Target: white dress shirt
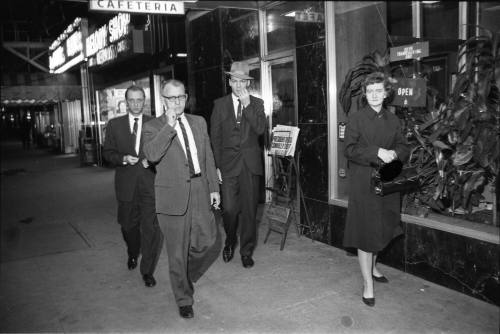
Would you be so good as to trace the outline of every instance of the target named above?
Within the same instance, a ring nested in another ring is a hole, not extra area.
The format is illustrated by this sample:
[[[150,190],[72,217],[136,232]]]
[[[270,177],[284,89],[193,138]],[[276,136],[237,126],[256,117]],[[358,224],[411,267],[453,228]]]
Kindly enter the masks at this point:
[[[140,144],[141,135],[142,131],[142,114],[135,116],[130,113],[129,114],[129,121],[130,131],[131,135],[133,133],[133,129],[134,123],[135,122],[134,118],[138,118],[138,125],[136,138],[135,147],[136,154],[139,154]]]
[[[233,106],[235,117],[235,119],[237,119],[238,105],[240,103],[239,99],[235,94],[231,94],[233,102]],[[241,106],[243,112],[243,103]]]
[[[178,122],[176,122],[174,129],[176,130],[177,134],[187,158],[186,145],[184,141],[184,137],[182,131],[180,127],[179,122],[183,121],[182,122],[185,128],[189,143],[189,146],[193,163],[194,173],[197,174],[201,172],[197,154],[197,150],[196,145],[192,131],[188,122],[184,114],[178,117]]]

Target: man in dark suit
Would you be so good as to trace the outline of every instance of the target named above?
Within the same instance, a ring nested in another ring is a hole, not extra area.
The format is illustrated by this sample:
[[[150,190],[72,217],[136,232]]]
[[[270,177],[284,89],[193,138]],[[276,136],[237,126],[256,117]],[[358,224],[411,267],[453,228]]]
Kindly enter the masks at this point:
[[[240,226],[240,253],[243,266],[248,269],[254,265],[252,257],[256,242],[257,227],[256,222],[256,216],[259,194],[259,178],[263,173],[263,154],[259,144],[259,136],[264,133],[266,126],[266,120],[263,103],[261,99],[249,95],[247,88],[250,84],[249,68],[247,63],[233,62],[230,72],[226,72],[230,77],[228,81],[233,93],[215,100],[211,119],[211,138],[219,180],[222,185],[223,218],[226,235],[225,246],[223,250],[223,261],[228,262],[233,258],[237,237],[238,222]]]
[[[163,236],[158,224],[155,212],[154,183],[155,172],[154,166],[149,164],[143,153],[143,145],[141,141],[142,125],[153,117],[143,114],[145,99],[145,92],[141,87],[132,85],[126,91],[125,96],[129,114],[109,120],[107,127],[103,153],[104,159],[116,167],[115,176],[115,190],[118,203],[118,222],[121,226],[122,235],[127,246],[128,258],[127,264],[130,271],[137,266],[137,261],[140,251],[142,254],[140,269],[146,287],[152,287],[157,283],[153,275],[157,264],[163,243]]]
[[[214,161],[205,120],[201,117],[184,113],[187,97],[183,82],[171,79],[162,84],[161,92],[166,110],[162,116],[145,124],[144,131],[144,153],[148,160],[156,163],[157,173],[155,181],[156,209],[160,226],[165,236],[168,256],[170,281],[180,315],[185,318],[192,318],[194,314],[192,306],[194,290],[193,285],[204,273],[218,256],[220,251],[220,243],[217,239],[218,232],[211,206],[218,208],[220,201],[219,188]]]

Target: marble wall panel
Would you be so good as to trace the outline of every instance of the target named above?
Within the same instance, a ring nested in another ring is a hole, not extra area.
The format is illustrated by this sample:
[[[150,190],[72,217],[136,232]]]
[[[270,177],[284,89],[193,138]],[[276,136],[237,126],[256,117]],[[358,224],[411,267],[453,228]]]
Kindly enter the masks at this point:
[[[453,289],[500,306],[500,286],[498,280],[500,274],[498,246],[487,242],[412,224],[407,224],[406,235],[406,245],[405,270],[410,273],[436,283]]]
[[[304,228],[303,231],[304,235],[314,240],[329,244],[330,227],[329,220],[329,206],[327,202],[320,201],[312,199],[305,197],[305,204],[307,208],[307,214],[309,218],[309,224],[306,218],[306,214],[303,207],[301,207],[301,223],[311,228]]]
[[[195,89],[194,93],[189,92],[190,96],[191,112],[195,114],[203,116],[206,120],[209,127],[210,125],[210,118],[213,107],[213,101],[218,98],[224,95],[223,84],[223,71],[221,67],[215,67],[196,72],[194,74],[194,85]]]
[[[327,96],[325,43],[322,42],[302,47],[296,49],[297,75],[298,105],[298,115],[299,123],[327,123]]]
[[[305,197],[328,202],[328,151],[327,128],[327,124],[299,124],[300,131],[297,145],[298,151],[300,151],[299,171],[300,177],[300,184]]]
[[[316,19],[309,21],[304,22],[297,20],[295,22],[295,31],[296,47],[298,47],[315,43],[322,41],[324,41],[325,37],[324,7],[325,6],[324,1],[310,1],[306,2],[300,2],[300,7],[309,11],[309,13],[315,13],[309,17]]]
[[[200,69],[215,67],[221,65],[222,61],[220,34],[221,24],[220,26],[219,12],[218,10],[214,10],[191,21],[189,26],[188,39],[189,47],[188,49],[191,54],[189,67],[192,72]]]

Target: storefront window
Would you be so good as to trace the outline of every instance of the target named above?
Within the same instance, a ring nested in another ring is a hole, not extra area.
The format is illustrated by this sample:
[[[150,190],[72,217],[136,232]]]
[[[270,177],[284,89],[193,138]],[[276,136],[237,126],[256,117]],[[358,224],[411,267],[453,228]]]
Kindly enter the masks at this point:
[[[457,39],[458,35],[459,3],[454,1],[438,1],[431,3],[422,2],[422,18],[423,38]]]
[[[389,109],[400,118],[404,131],[412,150],[408,165],[417,169],[421,183],[419,190],[403,196],[402,212],[414,222],[423,217],[433,222],[461,220],[471,222],[498,225],[498,216],[495,209],[495,179],[498,174],[498,166],[492,159],[497,156],[498,148],[489,139],[497,127],[486,119],[493,120],[499,105],[492,98],[497,90],[490,78],[494,77],[493,43],[482,29],[478,28],[475,33],[483,36],[478,42],[465,44],[467,52],[463,58],[467,71],[460,71],[457,65],[460,47],[467,37],[463,29],[459,32],[459,27],[478,24],[484,28],[487,21],[493,28],[485,27],[491,31],[498,31],[498,23],[488,14],[498,12],[497,6],[484,7],[474,3],[463,4],[442,2],[424,3],[417,7],[413,7],[412,22],[422,17],[420,42],[427,42],[430,50],[424,57],[389,61],[374,51],[382,51],[395,46],[394,39],[387,39],[384,49],[376,44],[367,49],[365,45],[372,42],[376,36],[385,34],[385,23],[391,29],[390,34],[399,34],[395,29],[401,18],[392,14],[397,5],[389,2],[386,6],[388,22],[377,22],[373,17],[382,19],[383,15],[372,15],[384,12],[383,3],[375,9],[369,6],[336,12],[335,20],[337,77],[340,90],[339,98],[342,109],[336,114],[335,135],[335,150],[329,151],[338,158],[334,163],[331,197],[334,203],[346,204],[348,185],[345,177],[348,173],[348,164],[342,154],[344,147],[341,135],[347,121],[345,114],[355,112],[359,96],[357,88],[363,77],[357,82],[346,72],[359,70],[361,66],[391,73],[394,78],[421,79],[424,99],[419,103],[389,103]],[[371,19],[372,34],[356,26],[346,27],[345,22],[354,22],[356,18],[361,26]],[[411,45],[418,40],[412,34],[399,38],[397,45]],[[344,49],[356,49],[357,53],[352,55],[353,61],[343,55]],[[353,42],[349,37],[355,33],[359,44]],[[346,94],[350,103],[344,103]],[[389,20],[396,20],[395,24]]]
[[[151,115],[151,99],[149,78],[142,78],[140,79],[131,81],[127,81],[97,91],[99,124],[101,125],[101,138],[100,143],[103,144],[105,140],[105,131],[107,123],[110,119],[122,116],[127,114],[127,107],[125,99],[125,91],[130,85],[134,84],[143,88],[146,95],[146,99],[144,109],[144,115]]]
[[[297,40],[307,39],[307,36],[296,36],[296,25],[299,23],[312,23],[318,25],[316,26],[309,24],[308,27],[311,34],[317,35],[316,30],[319,29],[324,32],[324,2],[307,1],[305,2],[286,2],[268,9],[266,11],[267,49],[268,53],[294,48],[300,44]]]
[[[388,31],[390,35],[399,36],[412,36],[412,1],[387,1],[387,25]]]
[[[230,62],[227,60],[243,60],[259,56],[259,36],[258,13],[256,10],[252,10],[232,9],[226,8],[221,10],[222,30],[225,62]]]

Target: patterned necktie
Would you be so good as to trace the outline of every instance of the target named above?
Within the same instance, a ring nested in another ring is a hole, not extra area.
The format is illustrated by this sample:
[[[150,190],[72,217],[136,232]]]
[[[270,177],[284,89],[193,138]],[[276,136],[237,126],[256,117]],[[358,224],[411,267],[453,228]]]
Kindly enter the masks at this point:
[[[184,141],[186,152],[187,157],[189,166],[190,176],[192,176],[195,174],[194,171],[194,166],[191,154],[188,136],[187,135],[185,127],[180,117],[178,120],[182,133]]]
[[[138,119],[140,118],[134,118],[133,131],[133,135],[136,136],[137,136],[138,126]]]
[[[239,99],[238,101],[237,116],[236,121],[238,126],[240,125],[241,121],[242,113],[242,109],[241,102]]]

